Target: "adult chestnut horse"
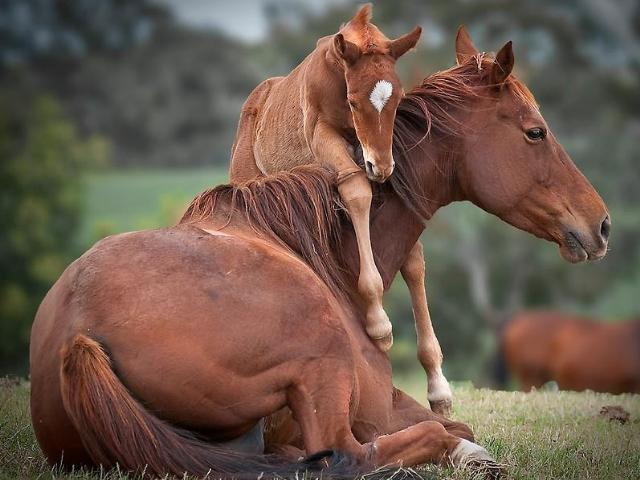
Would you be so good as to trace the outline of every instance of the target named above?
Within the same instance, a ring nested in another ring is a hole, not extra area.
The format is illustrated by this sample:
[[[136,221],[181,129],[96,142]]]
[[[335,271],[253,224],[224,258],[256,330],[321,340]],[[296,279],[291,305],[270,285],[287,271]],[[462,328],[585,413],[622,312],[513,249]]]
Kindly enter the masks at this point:
[[[502,347],[507,367],[519,381],[523,390],[528,391],[533,387],[539,388],[548,381],[555,380],[561,389],[581,391],[586,389],[617,394],[627,392],[640,393],[640,319],[615,323],[601,323],[576,315],[571,315],[558,312],[521,312],[513,317],[505,326],[502,338]]]
[[[311,453],[328,449],[340,450],[364,469],[397,462],[407,466],[428,462],[492,463],[486,451],[474,443],[470,428],[439,416],[393,387],[389,359],[364,332],[361,320],[367,309],[358,302],[357,239],[338,207],[339,196],[331,176],[316,167],[305,167],[241,185],[218,187],[197,197],[177,227],[112,236],[98,243],[65,271],[41,304],[33,327],[31,347],[32,421],[40,445],[51,463],[114,465],[157,473],[204,473],[210,468],[219,475],[240,471],[291,469],[297,465],[268,466],[271,457],[260,457],[263,437],[268,451],[288,451],[297,447]],[[387,287],[412,252],[426,220],[439,208],[453,201],[469,200],[513,225],[559,244],[564,256],[573,262],[603,255],[607,248],[601,225],[608,217],[605,205],[548,130],[527,88],[510,74],[513,62],[510,42],[494,58],[474,52],[466,36],[458,37],[457,52],[462,64],[428,78],[402,101],[396,119],[397,172],[378,188],[372,216],[373,249]],[[233,442],[234,454],[212,442]],[[422,279],[423,269],[407,273]]]
[[[269,174],[307,164],[321,164],[340,174],[338,190],[351,219],[358,243],[360,266],[358,289],[368,310],[364,318],[367,333],[386,351],[392,344],[392,327],[382,305],[383,285],[375,264],[371,247],[369,213],[372,193],[369,181],[384,182],[393,172],[392,140],[395,112],[402,95],[402,88],[394,69],[397,59],[416,45],[421,33],[420,27],[395,40],[389,40],[371,21],[371,4],[366,4],[337,34],[319,39],[315,50],[286,77],[270,78],[259,85],[250,95],[243,107],[232,152],[230,178],[232,183],[240,183],[265,174]],[[349,142],[356,137],[363,147],[366,173],[354,164]]]

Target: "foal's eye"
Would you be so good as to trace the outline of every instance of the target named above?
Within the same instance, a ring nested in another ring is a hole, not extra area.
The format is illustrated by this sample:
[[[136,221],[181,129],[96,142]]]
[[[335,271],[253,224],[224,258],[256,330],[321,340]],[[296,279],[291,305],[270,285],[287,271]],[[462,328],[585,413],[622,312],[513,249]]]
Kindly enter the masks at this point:
[[[546,136],[546,131],[545,129],[536,127],[537,128],[533,128],[526,131],[526,134],[529,139],[533,141],[538,141],[543,140]]]

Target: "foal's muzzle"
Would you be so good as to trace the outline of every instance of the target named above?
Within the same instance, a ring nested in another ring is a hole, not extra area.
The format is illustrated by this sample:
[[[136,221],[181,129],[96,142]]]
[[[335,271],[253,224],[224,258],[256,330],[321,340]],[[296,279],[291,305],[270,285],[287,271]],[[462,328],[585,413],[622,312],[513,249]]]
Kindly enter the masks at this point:
[[[389,178],[393,172],[395,164],[396,163],[392,160],[391,164],[388,168],[384,169],[379,168],[372,162],[368,160],[365,160],[365,168],[367,176],[369,180],[381,183],[385,182]]]

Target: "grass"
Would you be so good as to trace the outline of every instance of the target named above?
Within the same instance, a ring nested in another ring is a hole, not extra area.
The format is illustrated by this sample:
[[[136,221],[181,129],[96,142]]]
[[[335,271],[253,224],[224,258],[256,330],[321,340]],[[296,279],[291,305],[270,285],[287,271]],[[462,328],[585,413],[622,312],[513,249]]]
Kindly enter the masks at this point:
[[[84,249],[107,234],[157,227],[174,223],[192,198],[198,193],[215,185],[227,182],[227,171],[223,168],[191,168],[179,169],[115,170],[89,175],[86,181],[86,196],[83,217],[79,237],[79,243]]]
[[[509,477],[516,479],[640,479],[640,395],[626,395],[614,396],[606,394],[542,391],[527,394],[473,388],[469,383],[454,385],[455,405],[454,418],[472,425],[477,437],[477,441],[488,449],[500,463],[507,464]],[[48,478],[97,480],[124,479],[133,478],[120,471],[102,472],[79,471],[69,475],[52,470],[46,463],[36,443],[30,421],[28,408],[29,384],[1,381],[0,386],[0,480]],[[474,478],[470,471],[429,467],[418,469],[424,478],[448,478],[463,480]],[[601,407],[613,404],[622,405],[631,415],[630,421],[624,425],[609,422],[597,415]],[[414,378],[400,378],[397,384],[420,397],[423,393],[422,383]]]

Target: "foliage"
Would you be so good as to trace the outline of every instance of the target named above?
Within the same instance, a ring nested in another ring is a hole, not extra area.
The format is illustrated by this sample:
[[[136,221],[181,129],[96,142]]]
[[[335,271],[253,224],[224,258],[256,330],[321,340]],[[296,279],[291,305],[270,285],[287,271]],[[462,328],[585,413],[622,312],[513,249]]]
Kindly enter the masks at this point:
[[[9,66],[23,64],[33,61],[66,61],[83,57],[89,53],[98,51],[115,52],[141,44],[148,40],[156,27],[164,21],[166,15],[162,9],[144,0],[72,0],[61,2],[54,2],[38,0],[3,0],[3,7],[0,11],[0,43],[4,44],[0,52],[0,65]]]
[[[57,102],[51,97],[41,96],[22,104],[21,114],[12,116],[6,114],[13,110],[7,105],[12,101],[5,97],[0,98],[0,230],[3,234],[0,238],[0,361],[0,369],[7,369],[9,365],[24,364],[30,327],[36,308],[47,290],[78,251],[74,238],[82,213],[81,207],[83,196],[81,175],[89,167],[95,167],[106,161],[108,152],[107,143],[96,137],[81,141],[75,129],[64,117]]]

